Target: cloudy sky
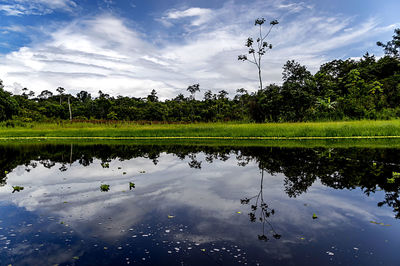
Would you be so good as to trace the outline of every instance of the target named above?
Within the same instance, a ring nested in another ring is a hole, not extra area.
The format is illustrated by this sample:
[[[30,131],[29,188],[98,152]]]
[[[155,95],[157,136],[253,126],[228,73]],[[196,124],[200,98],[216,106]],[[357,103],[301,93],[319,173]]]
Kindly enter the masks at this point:
[[[280,23],[272,31],[268,41],[275,47],[264,56],[263,67],[263,83],[280,83],[283,63],[294,58],[314,73],[320,65],[333,59],[343,59],[362,56],[366,51],[381,57],[382,49],[376,46],[376,40],[389,41],[395,28],[400,26],[400,2],[396,0],[313,0],[307,1],[285,0],[123,0],[0,0],[0,76],[9,91],[17,93],[24,87],[37,92],[47,89],[53,91],[60,86],[72,94],[86,89],[96,97],[98,90],[114,95],[122,95],[144,97],[154,88],[161,98],[171,98],[180,93],[187,94],[186,89],[190,84],[199,83],[202,91],[210,89],[216,92],[223,89],[228,91],[232,97],[237,89],[242,87],[250,91],[257,90],[257,73],[254,65],[237,61],[237,55],[247,53],[244,45],[246,38],[257,34],[257,29],[254,25],[254,18],[263,17],[268,21],[278,19]]]

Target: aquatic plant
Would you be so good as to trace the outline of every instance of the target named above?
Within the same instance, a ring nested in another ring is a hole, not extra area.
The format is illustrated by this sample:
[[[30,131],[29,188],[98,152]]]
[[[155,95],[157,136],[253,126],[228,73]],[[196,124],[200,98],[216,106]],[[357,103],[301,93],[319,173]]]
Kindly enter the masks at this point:
[[[100,190],[103,192],[108,192],[110,188],[110,185],[104,184],[103,183],[100,187]]]
[[[387,183],[394,184],[396,180],[396,179],[400,178],[400,173],[398,172],[392,172],[392,178],[387,178]]]
[[[109,163],[107,162],[102,162],[101,165],[103,168],[109,168]]]
[[[19,192],[23,190],[25,188],[21,186],[12,186],[13,188],[13,192],[11,193],[18,192]]]

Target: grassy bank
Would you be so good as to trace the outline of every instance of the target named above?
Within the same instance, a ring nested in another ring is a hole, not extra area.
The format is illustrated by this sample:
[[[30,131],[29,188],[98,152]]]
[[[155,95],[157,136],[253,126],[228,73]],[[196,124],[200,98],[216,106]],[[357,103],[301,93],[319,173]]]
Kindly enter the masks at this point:
[[[22,138],[26,137],[61,138],[147,138],[212,138],[216,139],[220,138],[245,139],[294,139],[298,138],[303,139],[314,138],[319,139],[332,138],[381,138],[390,137],[395,138],[400,137],[400,120],[378,121],[367,121],[335,122],[295,123],[269,123],[265,124],[217,123],[175,124],[162,124],[142,125],[129,123],[107,124],[75,123],[64,123],[60,124],[52,123],[34,123],[23,126],[15,127],[0,127],[0,138]]]

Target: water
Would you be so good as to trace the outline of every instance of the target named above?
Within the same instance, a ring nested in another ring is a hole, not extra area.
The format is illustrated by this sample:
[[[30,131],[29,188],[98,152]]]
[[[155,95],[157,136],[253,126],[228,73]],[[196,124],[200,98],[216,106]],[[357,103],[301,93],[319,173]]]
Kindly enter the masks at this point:
[[[0,145],[0,261],[0,265],[241,265],[399,265],[400,227],[400,199],[399,194],[400,178],[393,178],[400,169],[399,149],[350,149],[302,148],[174,146],[136,145],[19,144],[15,145]],[[108,192],[101,192],[100,185],[110,185]],[[22,186],[23,190],[12,192],[15,186]],[[130,189],[130,181],[136,186]]]

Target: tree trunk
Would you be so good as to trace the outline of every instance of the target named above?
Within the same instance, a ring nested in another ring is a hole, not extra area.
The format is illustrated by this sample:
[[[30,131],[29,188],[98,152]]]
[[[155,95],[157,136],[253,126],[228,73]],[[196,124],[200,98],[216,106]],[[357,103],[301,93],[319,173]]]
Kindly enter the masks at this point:
[[[68,97],[68,104],[70,117],[70,121],[72,121],[72,114],[70,101],[70,97]]]

